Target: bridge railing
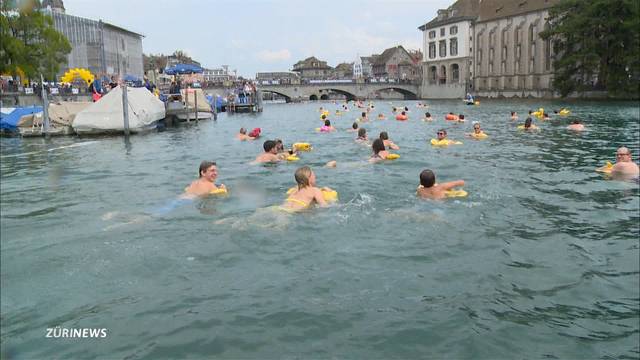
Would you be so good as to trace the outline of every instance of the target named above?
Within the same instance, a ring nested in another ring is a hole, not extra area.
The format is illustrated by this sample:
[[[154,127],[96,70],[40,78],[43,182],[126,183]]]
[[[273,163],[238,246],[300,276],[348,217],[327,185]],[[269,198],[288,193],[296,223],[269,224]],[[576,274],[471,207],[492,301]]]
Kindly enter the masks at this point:
[[[303,79],[298,83],[282,82],[278,80],[261,80],[258,84],[261,86],[267,86],[292,87],[308,85],[331,85],[329,84],[337,85],[362,84],[363,82],[356,81],[355,79]],[[410,85],[421,85],[421,80],[394,79],[390,78],[369,78],[364,80],[364,84],[387,84]]]

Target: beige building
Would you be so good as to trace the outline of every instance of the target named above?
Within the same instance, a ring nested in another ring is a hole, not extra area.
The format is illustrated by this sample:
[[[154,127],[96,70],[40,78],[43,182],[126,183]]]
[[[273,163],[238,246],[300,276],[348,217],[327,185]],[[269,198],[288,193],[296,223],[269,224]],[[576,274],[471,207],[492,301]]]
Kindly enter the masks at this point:
[[[560,0],[458,0],[447,9],[439,10],[437,17],[419,28],[423,33],[423,47],[425,54],[423,65],[424,76],[422,86],[422,98],[461,98],[468,92],[480,97],[529,97],[553,97],[551,86],[553,75],[553,54],[550,42],[542,40],[538,35],[549,26],[546,21],[549,8]]]
[[[539,34],[548,27],[547,18],[549,8],[558,2],[558,0],[521,0],[517,1],[501,0],[482,0],[479,16],[474,25],[475,39],[473,89],[474,94],[484,97],[516,96],[525,97],[552,97],[553,55],[551,43],[540,38]]]
[[[306,59],[300,61],[294,64],[292,71],[298,73],[302,79],[325,79],[329,78],[332,74],[333,70],[330,66],[328,66],[326,61],[322,61],[317,59],[317,58],[313,56]]]

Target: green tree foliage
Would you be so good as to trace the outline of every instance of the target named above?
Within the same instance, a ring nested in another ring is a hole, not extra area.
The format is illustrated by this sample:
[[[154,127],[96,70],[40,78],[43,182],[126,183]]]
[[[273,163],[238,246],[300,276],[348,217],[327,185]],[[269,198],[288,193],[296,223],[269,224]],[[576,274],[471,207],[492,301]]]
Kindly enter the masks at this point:
[[[71,50],[71,46],[65,36],[57,31],[54,27],[52,18],[44,13],[36,10],[39,6],[38,2],[31,2],[30,6],[17,7],[3,0],[0,15],[0,72],[16,73],[19,68],[29,78],[35,78],[41,73],[49,79],[54,79],[61,65],[66,62],[66,56]]]
[[[554,86],[563,97],[573,92],[583,92],[589,90],[606,90],[611,97],[637,97],[639,93],[640,79],[640,10],[640,0],[561,0],[558,4],[550,9],[549,16],[550,27],[541,33],[542,38],[551,40],[556,54]]]
[[[167,57],[163,54],[153,55],[155,54],[148,54],[150,55],[143,54],[143,62],[145,71],[156,70],[165,69],[167,62]]]

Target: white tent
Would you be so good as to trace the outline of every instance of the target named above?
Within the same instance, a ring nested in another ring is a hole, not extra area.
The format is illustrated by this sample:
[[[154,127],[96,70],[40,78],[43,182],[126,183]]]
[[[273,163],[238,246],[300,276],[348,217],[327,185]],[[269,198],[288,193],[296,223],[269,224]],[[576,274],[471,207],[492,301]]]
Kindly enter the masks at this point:
[[[119,85],[104,96],[98,101],[76,115],[72,125],[75,131],[79,134],[88,134],[121,133],[124,131],[124,121],[122,99],[122,88]],[[129,128],[132,133],[140,132],[153,129],[156,127],[158,121],[165,117],[165,108],[164,103],[157,98],[145,88],[137,88],[127,87]]]

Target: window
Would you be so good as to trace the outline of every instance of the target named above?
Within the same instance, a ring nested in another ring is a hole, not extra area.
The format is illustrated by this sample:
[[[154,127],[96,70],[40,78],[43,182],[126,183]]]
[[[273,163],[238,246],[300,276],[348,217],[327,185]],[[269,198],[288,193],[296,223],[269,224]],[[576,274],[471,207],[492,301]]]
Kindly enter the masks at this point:
[[[440,36],[445,36],[445,28],[441,28],[440,31]]]
[[[450,55],[453,56],[457,56],[458,52],[457,47],[457,38],[454,38],[450,39]]]
[[[456,35],[458,31],[458,27],[456,26],[451,26],[449,30],[450,35]]]
[[[434,84],[437,83],[437,70],[436,66],[431,66],[429,72],[429,76],[430,82]]]
[[[434,42],[430,42],[429,45],[429,58],[432,59],[436,57],[436,43]]]
[[[459,65],[457,64],[453,64],[451,67],[452,78],[452,82],[458,82],[459,80]]]
[[[446,68],[443,64],[441,67],[440,82],[440,84],[446,84],[446,76],[447,76],[446,72]]]
[[[430,35],[428,35],[430,39],[435,38],[436,36],[436,32],[437,31],[433,30],[428,33]]]
[[[439,40],[439,57],[446,57],[446,42],[445,40],[441,40],[440,42]]]

